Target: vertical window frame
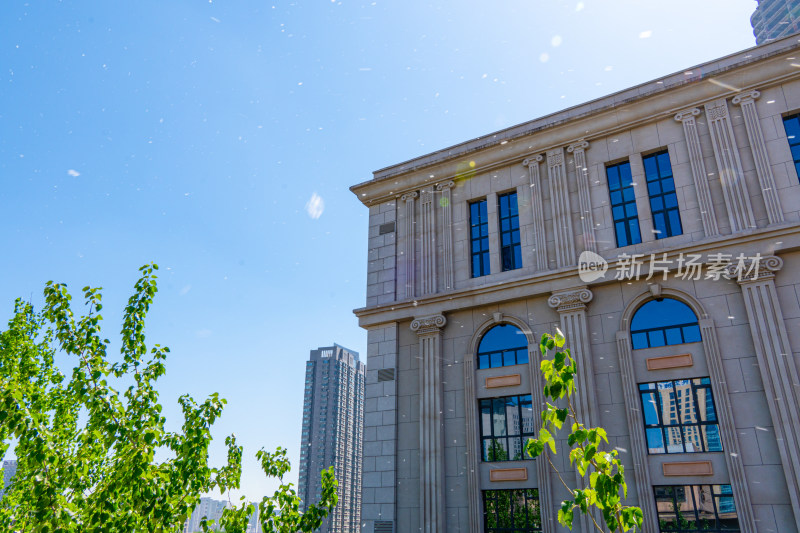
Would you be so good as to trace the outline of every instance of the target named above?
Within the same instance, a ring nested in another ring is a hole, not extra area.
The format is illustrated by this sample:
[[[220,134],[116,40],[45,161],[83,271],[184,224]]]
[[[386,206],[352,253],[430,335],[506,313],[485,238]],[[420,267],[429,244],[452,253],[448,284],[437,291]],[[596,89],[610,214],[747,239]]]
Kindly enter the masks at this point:
[[[499,462],[525,460],[532,460],[525,450],[525,444],[528,438],[536,438],[533,425],[533,418],[535,414],[533,410],[532,398],[531,394],[528,394],[491,398],[482,398],[478,400],[479,426],[481,445],[481,462]],[[495,443],[505,443],[505,451],[507,455],[505,459],[488,459],[486,452],[486,441],[491,445]],[[496,424],[494,407],[497,402],[502,402],[504,426],[503,435],[495,434]],[[516,412],[519,422],[519,432],[512,435],[513,422],[508,416],[508,400],[516,400]],[[524,424],[523,411],[523,402],[531,407],[530,431],[526,431]],[[521,458],[511,457],[510,445],[516,438],[521,444]],[[488,428],[485,427],[484,418],[484,407],[488,407],[490,419]]]
[[[470,239],[471,277],[475,278],[491,274],[488,229],[487,198],[469,203],[470,225]],[[477,237],[475,234],[477,228]]]
[[[606,166],[606,175],[609,193],[613,225],[615,230],[617,248],[638,244],[642,242],[638,211],[629,160],[618,163]],[[622,237],[625,241],[621,240],[620,227],[622,227]],[[628,175],[623,177],[623,168]],[[617,209],[621,209],[621,217],[618,213]]]
[[[662,239],[683,234],[679,207],[677,199],[677,194],[668,149],[660,151],[643,156],[643,164],[654,229],[656,239]],[[648,172],[648,167],[651,160],[655,166],[655,173]],[[659,228],[657,221],[660,214],[663,221],[663,229]]]
[[[499,239],[500,245],[501,271],[508,271],[518,269],[522,267],[521,249],[521,239],[519,223],[518,196],[516,191],[511,191],[497,196],[498,208],[498,227],[500,231]]]
[[[787,141],[788,142],[798,180],[800,180],[800,113],[796,113],[782,118]]]

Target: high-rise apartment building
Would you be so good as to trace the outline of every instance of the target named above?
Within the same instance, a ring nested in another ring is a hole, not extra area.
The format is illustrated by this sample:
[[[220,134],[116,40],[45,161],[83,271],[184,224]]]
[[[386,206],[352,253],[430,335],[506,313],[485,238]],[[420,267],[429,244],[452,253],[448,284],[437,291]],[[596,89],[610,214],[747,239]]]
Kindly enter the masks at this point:
[[[325,533],[355,533],[360,531],[362,451],[365,381],[365,365],[359,361],[358,353],[335,344],[312,351],[306,368],[299,483],[299,493],[304,505],[318,501],[320,497],[320,471],[333,465],[338,485],[338,505],[324,522],[321,531]]]
[[[586,425],[604,427],[626,470],[629,504],[643,508],[645,532],[799,532],[800,521],[800,257],[800,44],[797,37],[786,37],[374,172],[373,178],[351,189],[369,210],[367,302],[356,314],[368,334],[362,519],[365,533],[518,533],[567,531],[556,522],[559,504],[568,494],[546,460],[526,455],[525,441],[540,431],[543,396],[538,341],[560,327],[577,362],[575,406]],[[554,461],[573,488],[586,482],[571,469],[562,439]],[[596,531],[590,520],[576,514],[573,533]]]
[[[12,477],[16,474],[17,466],[17,460],[3,460],[3,467],[2,486],[0,486],[0,498],[2,498],[4,494],[5,490],[11,482]]]
[[[761,44],[796,33],[800,31],[800,0],[758,0],[758,5],[750,19],[757,44]]]

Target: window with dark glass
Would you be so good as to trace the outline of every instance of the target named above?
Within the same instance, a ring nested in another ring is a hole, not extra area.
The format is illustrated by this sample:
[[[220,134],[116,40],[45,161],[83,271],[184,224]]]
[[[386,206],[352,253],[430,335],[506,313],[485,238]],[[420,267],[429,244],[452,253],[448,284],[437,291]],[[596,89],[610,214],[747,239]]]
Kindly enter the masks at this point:
[[[630,165],[629,161],[606,167],[611,204],[612,214],[616,235],[617,246],[621,247],[641,243],[641,238]]]
[[[534,437],[532,400],[530,395],[522,395],[478,400],[481,414],[482,461],[499,461],[531,459],[525,450],[525,444],[528,439]]]
[[[723,451],[718,422],[709,377],[664,381],[640,384],[639,388],[642,404],[648,450],[650,454],[709,452],[718,452]]]
[[[800,113],[784,118],[784,125],[797,175],[800,177]]]
[[[541,531],[541,514],[538,489],[527,489],[497,490],[483,491],[484,516],[485,528],[485,533],[525,533]]]
[[[516,191],[498,196],[498,205],[500,232],[502,271],[513,270],[522,267],[519,224],[517,195]]]
[[[674,181],[672,173],[669,155],[666,150],[643,158],[646,179],[654,227],[657,239],[669,237],[682,234],[682,229]]]
[[[471,256],[472,264],[472,277],[478,277],[490,274],[489,242],[488,241],[488,227],[487,204],[486,200],[470,203]]]
[[[689,306],[682,302],[671,298],[660,298],[646,303],[637,310],[631,322],[631,339],[633,349],[638,349],[688,343],[702,341],[697,317]]]
[[[503,324],[492,327],[483,337],[479,343],[477,357],[478,363],[477,369],[493,368],[528,363],[528,346],[526,337],[519,328],[509,324]]]
[[[740,531],[737,512],[734,501],[731,485],[719,485],[654,486],[654,491],[660,532],[679,532],[683,533],[702,532],[722,532],[733,533]]]

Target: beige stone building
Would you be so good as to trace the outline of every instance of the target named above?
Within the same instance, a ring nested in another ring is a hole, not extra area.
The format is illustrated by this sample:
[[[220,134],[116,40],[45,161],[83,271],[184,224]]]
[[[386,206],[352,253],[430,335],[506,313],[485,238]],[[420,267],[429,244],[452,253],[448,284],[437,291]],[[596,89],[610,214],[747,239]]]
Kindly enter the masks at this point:
[[[545,461],[526,458],[523,442],[538,430],[542,400],[538,340],[543,333],[563,329],[578,366],[578,411],[589,424],[604,426],[627,469],[629,503],[643,507],[646,531],[691,531],[796,532],[800,529],[800,381],[797,370],[800,347],[800,180],[800,42],[792,36],[682,71],[642,85],[374,172],[374,178],[351,189],[370,211],[367,304],[355,313],[368,334],[362,502],[364,532],[561,532],[555,512],[565,492]],[[556,463],[574,483],[562,441]],[[574,531],[590,531],[586,519],[576,520]]]

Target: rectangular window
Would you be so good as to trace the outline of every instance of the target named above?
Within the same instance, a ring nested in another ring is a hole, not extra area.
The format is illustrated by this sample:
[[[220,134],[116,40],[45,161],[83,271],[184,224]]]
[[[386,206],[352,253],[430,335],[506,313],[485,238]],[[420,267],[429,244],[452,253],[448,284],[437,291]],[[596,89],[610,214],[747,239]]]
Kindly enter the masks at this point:
[[[664,532],[740,532],[737,512],[734,502],[731,485],[686,485],[684,486],[655,486],[654,490],[659,524],[659,531]]]
[[[501,251],[502,271],[518,269],[522,267],[518,211],[517,192],[510,193],[498,196],[498,205],[501,245]]]
[[[641,243],[641,238],[630,165],[629,161],[606,167],[612,212],[616,234],[617,246],[621,247]]]
[[[784,125],[797,175],[800,177],[800,113],[784,118]]]
[[[478,277],[490,274],[489,244],[488,239],[488,227],[487,204],[486,200],[470,203],[471,252],[472,264],[472,277]]]
[[[642,403],[648,451],[652,454],[672,453],[723,452],[717,417],[709,378],[698,378],[647,383],[638,385]]]
[[[533,414],[531,395],[524,395],[480,400],[482,447],[482,461],[501,461],[531,459],[524,447],[528,438],[534,437]]]
[[[666,150],[643,158],[646,179],[655,233],[657,239],[665,238],[682,234],[682,228],[669,155]]]
[[[516,489],[512,490],[488,490],[483,492],[485,533],[525,533],[541,531],[541,511],[539,505],[539,496],[538,489]]]

